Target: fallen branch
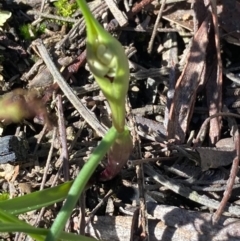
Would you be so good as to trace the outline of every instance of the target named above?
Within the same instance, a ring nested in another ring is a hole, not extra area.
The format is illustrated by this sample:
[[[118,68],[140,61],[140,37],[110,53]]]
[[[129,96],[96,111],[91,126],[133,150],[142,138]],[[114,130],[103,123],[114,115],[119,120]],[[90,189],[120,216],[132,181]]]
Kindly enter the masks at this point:
[[[171,206],[162,205],[158,205],[154,203],[148,203],[148,212],[153,215],[153,217],[160,220],[155,220],[149,219],[149,240],[154,241],[160,240],[175,241],[197,241],[201,240],[214,241],[235,241],[240,240],[240,221],[236,219],[221,217],[219,223],[213,226],[211,223],[212,221],[212,215],[208,213],[194,212]],[[87,228],[86,232],[94,237],[102,240],[121,241],[130,240],[132,217],[126,216],[119,216],[115,217],[111,216],[96,216],[91,224]]]

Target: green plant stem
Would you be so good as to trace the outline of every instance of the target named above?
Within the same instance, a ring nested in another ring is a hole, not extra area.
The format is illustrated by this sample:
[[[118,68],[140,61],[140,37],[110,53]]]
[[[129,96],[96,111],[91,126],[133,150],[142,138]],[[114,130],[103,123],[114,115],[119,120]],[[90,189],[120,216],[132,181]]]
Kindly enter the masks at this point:
[[[91,176],[95,170],[99,163],[115,141],[118,135],[118,133],[113,126],[106,134],[103,138],[101,142],[96,148],[90,157],[87,163],[85,164],[75,180],[69,191],[66,201],[63,206],[56,218],[53,224],[46,237],[45,241],[53,241],[57,239],[60,235],[71,213],[77,202],[79,197],[84,190],[85,187]]]
[[[129,80],[129,71],[128,60],[123,48],[119,41],[112,37],[102,26],[94,17],[89,8],[85,0],[77,0],[77,2],[85,19],[87,34],[86,42],[87,48],[87,59],[90,71],[91,71],[100,87],[104,95],[108,101],[111,109],[113,126],[117,129],[118,132],[123,132],[125,124],[125,98],[128,90]]]
[[[83,15],[84,16],[86,25],[90,28],[91,28],[91,23],[94,22],[94,24],[95,24],[101,27],[99,28],[103,28],[102,27],[94,17],[87,4],[85,0],[84,1],[80,0],[77,0],[77,2]]]

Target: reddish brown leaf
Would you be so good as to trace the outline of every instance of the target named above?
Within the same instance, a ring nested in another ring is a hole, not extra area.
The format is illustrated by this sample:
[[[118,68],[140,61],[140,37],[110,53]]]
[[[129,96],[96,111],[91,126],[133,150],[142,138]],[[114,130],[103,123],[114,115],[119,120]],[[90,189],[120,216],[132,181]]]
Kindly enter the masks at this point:
[[[191,119],[193,109],[196,97],[197,90],[204,78],[203,72],[205,68],[206,60],[206,51],[208,43],[208,35],[209,29],[210,17],[208,16],[201,25],[199,29],[194,36],[192,46],[189,53],[188,62],[183,71],[177,82],[173,102],[171,106],[170,111],[168,127],[168,138],[176,138],[179,142],[183,143],[184,142],[190,119]]]

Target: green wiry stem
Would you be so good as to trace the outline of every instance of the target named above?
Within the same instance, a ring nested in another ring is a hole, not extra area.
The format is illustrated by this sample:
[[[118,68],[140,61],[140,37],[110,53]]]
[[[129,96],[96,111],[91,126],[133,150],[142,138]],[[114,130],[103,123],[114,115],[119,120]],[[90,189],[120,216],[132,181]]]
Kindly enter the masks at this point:
[[[49,231],[45,241],[53,241],[57,239],[61,233],[69,217],[79,198],[91,176],[101,160],[110,148],[112,144],[117,139],[118,133],[113,126],[107,133],[104,137],[101,142],[94,151],[90,157],[88,161],[83,167],[74,182],[68,193],[66,201],[63,206],[56,218],[50,230]]]
[[[58,238],[69,216],[85,186],[90,177],[100,161],[113,144],[115,144],[110,152],[109,167],[103,175],[104,180],[108,178],[110,172],[112,178],[119,171],[117,166],[124,165],[132,148],[125,149],[127,143],[129,143],[131,148],[131,138],[128,130],[125,129],[125,98],[128,90],[129,78],[129,73],[128,60],[120,43],[107,32],[103,28],[93,16],[84,0],[77,0],[86,21],[87,33],[87,59],[89,67],[97,82],[102,90],[110,105],[112,113],[113,126],[105,136],[96,150],[79,174],[70,190],[65,203],[62,209],[58,215],[47,236],[46,241],[53,241]],[[121,153],[125,151],[127,152],[119,160],[117,153]],[[117,142],[115,141],[120,136]]]

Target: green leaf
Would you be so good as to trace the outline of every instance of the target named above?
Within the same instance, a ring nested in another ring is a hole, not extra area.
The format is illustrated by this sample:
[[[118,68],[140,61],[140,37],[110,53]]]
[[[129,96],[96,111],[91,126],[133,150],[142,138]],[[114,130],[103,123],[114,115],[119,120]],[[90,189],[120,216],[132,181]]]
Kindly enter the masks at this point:
[[[0,232],[23,232],[27,234],[33,238],[38,241],[42,241],[44,240],[46,235],[47,235],[48,230],[46,229],[32,227],[32,226],[18,219],[14,216],[0,209]],[[62,232],[61,234],[61,238],[58,240],[69,241],[80,241],[78,240],[85,241],[94,241],[95,239],[79,235],[75,235],[70,233]]]
[[[90,157],[87,163],[83,167],[74,182],[70,189],[63,207],[58,214],[46,238],[46,241],[52,241],[56,240],[56,238],[60,237],[61,232],[63,229],[70,215],[86,185],[99,163],[115,141],[119,134],[113,126],[108,131],[100,143],[93,152]]]
[[[0,209],[4,210],[12,214],[19,214],[49,206],[57,202],[63,201],[65,199],[72,184],[72,182],[66,182],[66,183],[50,188],[35,192],[19,197],[4,201],[0,201]]]
[[[33,238],[37,240],[37,241],[41,241],[44,240],[44,237],[36,233],[34,234],[35,233],[31,234],[26,230],[30,228],[35,229],[37,228],[32,227],[28,224],[23,221],[20,220],[11,214],[8,213],[0,209],[0,221],[2,222],[0,225],[0,231],[5,232],[15,232],[17,228],[21,228]],[[12,223],[14,226],[11,230],[11,227],[9,230],[9,228]],[[5,226],[5,230],[4,228]]]

